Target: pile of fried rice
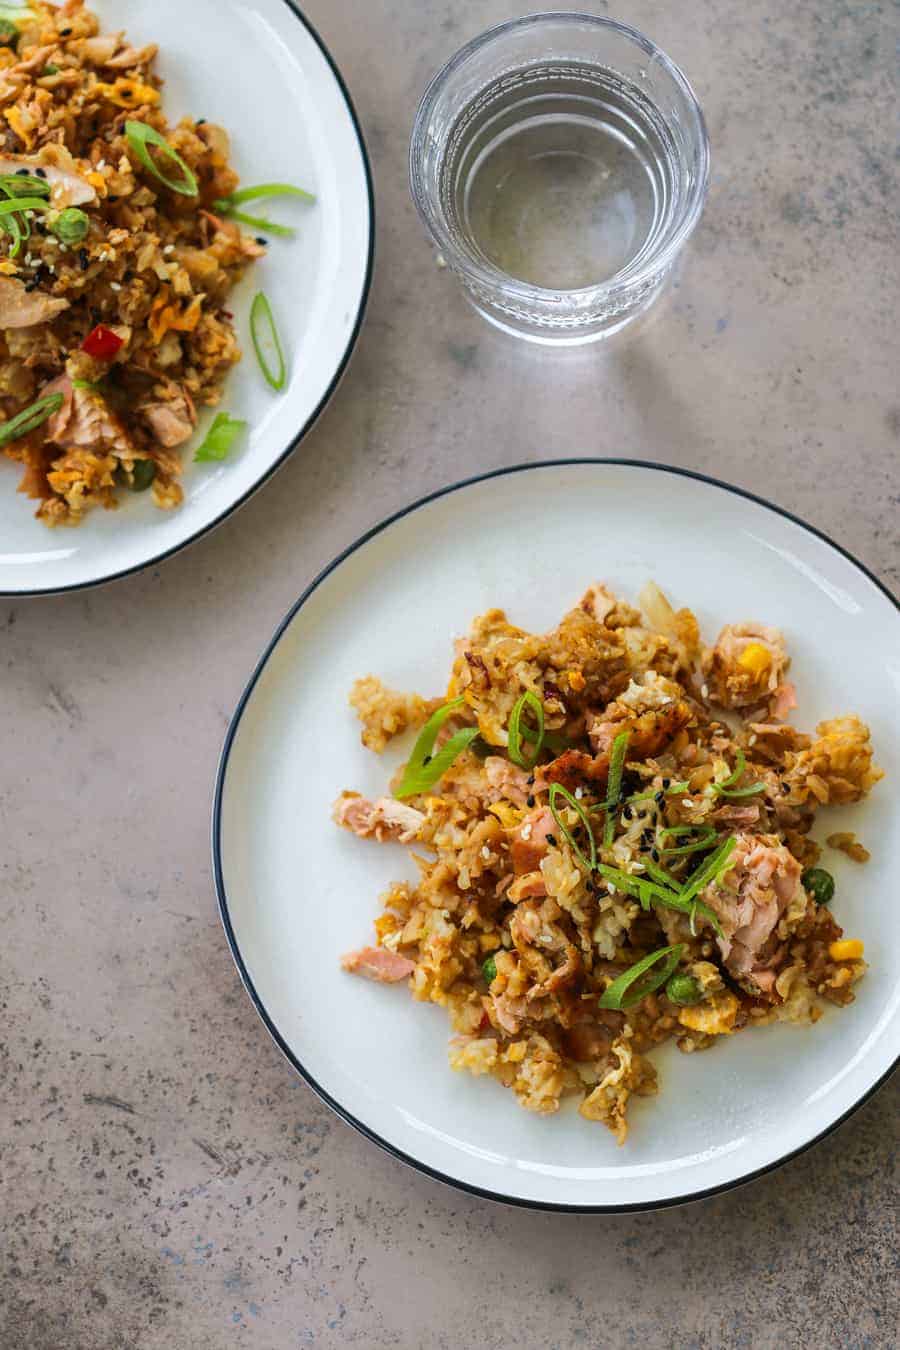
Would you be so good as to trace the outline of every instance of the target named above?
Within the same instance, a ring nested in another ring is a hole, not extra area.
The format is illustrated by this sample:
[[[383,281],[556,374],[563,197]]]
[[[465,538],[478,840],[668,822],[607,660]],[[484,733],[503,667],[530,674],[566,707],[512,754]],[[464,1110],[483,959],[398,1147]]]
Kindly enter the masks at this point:
[[[754,622],[725,627],[709,649],[690,610],[675,610],[651,582],[635,608],[595,584],[552,632],[539,636],[513,626],[500,609],[477,617],[468,636],[458,641],[446,700],[394,693],[371,675],[356,682],[351,699],[363,724],[362,742],[377,753],[406,728],[420,727],[447,700],[461,699],[438,735],[435,750],[461,727],[477,727],[478,733],[437,782],[418,795],[370,800],[346,791],[335,805],[335,820],[359,836],[411,845],[420,874],[418,885],[395,884],[384,897],[374,945],[343,957],[344,968],[379,981],[406,981],[414,997],[446,1007],[456,1034],[449,1047],[452,1067],[499,1079],[530,1111],[556,1112],[565,1096],[578,1097],[582,1116],[603,1123],[624,1142],[628,1098],[657,1093],[657,1073],[647,1052],[671,1038],[684,1053],[702,1050],[746,1027],[818,1021],[826,1004],[846,1005],[865,968],[862,942],[848,938],[807,880],[821,852],[809,835],[819,808],[860,801],[882,775],[873,762],[868,728],[852,714],[821,723],[811,737],[784,720],[796,703],[784,639],[778,630]],[[688,1002],[670,999],[671,982],[622,1009],[598,1006],[616,980],[644,957],[672,945],[681,949],[677,973],[694,993]],[[691,915],[636,896],[637,883],[661,868],[680,886],[725,842],[729,869],[700,892]],[[534,693],[543,709],[544,743],[537,762],[524,767],[510,760],[510,717],[525,691]],[[627,746],[614,803],[607,796],[616,741]],[[846,832],[828,840],[859,862],[869,855]],[[597,844],[597,869],[589,866],[584,818]],[[554,793],[556,815],[549,808],[553,783],[563,784],[579,811]],[[601,867],[630,879],[618,885],[605,879]],[[701,846],[679,853],[674,848],[693,839]]]
[[[100,33],[97,18],[78,0],[57,7],[36,1],[0,46],[0,174],[35,174],[49,182],[53,211],[76,207],[88,214],[90,227],[84,242],[66,248],[41,215],[30,220],[30,238],[15,258],[10,234],[0,236],[0,418],[6,422],[44,394],[63,393],[63,406],[49,421],[4,448],[7,456],[25,466],[19,490],[39,502],[36,515],[48,525],[77,524],[91,505],[114,506],[118,489],[150,485],[157,506],[170,509],[181,502],[179,449],[195,430],[198,406],[217,404],[227,374],[240,357],[227,297],[247,266],[265,249],[212,209],[214,201],[233,193],[239,179],[229,165],[229,139],[222,128],[187,118],[171,129],[161,108],[161,82],[153,70],[157,45],[133,47],[122,32]],[[127,120],[141,121],[163,135],[197,177],[199,194],[187,197],[168,188],[137,158],[123,130]],[[98,359],[81,350],[84,340],[99,324],[113,331],[122,344],[112,359]]]

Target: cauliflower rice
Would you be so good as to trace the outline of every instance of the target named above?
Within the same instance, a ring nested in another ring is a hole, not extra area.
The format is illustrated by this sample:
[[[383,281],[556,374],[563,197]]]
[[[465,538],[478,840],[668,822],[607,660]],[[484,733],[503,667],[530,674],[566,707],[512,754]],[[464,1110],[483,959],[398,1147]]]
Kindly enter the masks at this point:
[[[671,1039],[687,1054],[750,1026],[817,1022],[827,1004],[846,1005],[864,969],[862,942],[846,938],[828,907],[830,875],[815,867],[821,850],[808,836],[819,807],[861,800],[882,775],[873,762],[868,728],[851,714],[821,723],[811,737],[784,721],[796,701],[784,639],[777,630],[755,623],[729,626],[705,649],[693,613],[674,609],[651,583],[634,609],[597,584],[548,635],[528,634],[495,609],[479,617],[457,646],[445,701],[396,694],[370,675],[357,683],[351,699],[363,723],[363,742],[377,752],[408,726],[419,726],[451,700],[430,755],[468,727],[468,743],[436,779],[412,792],[400,773],[391,784],[396,795],[372,801],[346,791],[335,805],[336,822],[360,836],[412,845],[421,880],[392,886],[375,921],[376,944],[343,957],[344,968],[383,982],[406,981],[415,999],[445,1006],[456,1034],[448,1049],[452,1068],[499,1079],[526,1109],[551,1114],[571,1095],[585,1118],[602,1122],[624,1142],[629,1098],[658,1092],[652,1047]],[[544,730],[538,757],[539,721],[529,722],[531,739],[509,734],[526,690],[539,700]],[[677,900],[717,857],[725,861],[687,905]],[[621,993],[624,973],[656,952],[645,975]]]

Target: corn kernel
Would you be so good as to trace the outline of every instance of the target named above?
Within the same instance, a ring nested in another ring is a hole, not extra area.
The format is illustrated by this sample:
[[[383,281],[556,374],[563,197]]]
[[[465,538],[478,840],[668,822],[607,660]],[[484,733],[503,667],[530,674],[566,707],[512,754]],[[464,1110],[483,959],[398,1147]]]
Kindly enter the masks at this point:
[[[771,657],[769,652],[761,643],[751,641],[738,657],[738,664],[744,669],[756,676],[762,675],[771,666]]]
[[[576,692],[582,692],[586,686],[586,680],[581,670],[573,669],[568,672],[568,681],[571,689]]]
[[[828,949],[830,958],[835,961],[850,960],[858,960],[863,957],[864,949],[864,943],[858,939],[841,939],[831,943]]]

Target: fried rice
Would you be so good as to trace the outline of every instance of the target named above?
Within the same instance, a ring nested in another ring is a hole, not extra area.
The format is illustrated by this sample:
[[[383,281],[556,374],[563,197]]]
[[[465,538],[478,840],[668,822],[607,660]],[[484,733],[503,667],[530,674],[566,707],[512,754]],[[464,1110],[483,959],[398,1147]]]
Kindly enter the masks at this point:
[[[675,610],[651,582],[635,608],[596,584],[552,632],[539,636],[512,625],[501,610],[488,611],[457,644],[446,699],[429,700],[388,690],[372,675],[358,682],[352,695],[367,745],[378,752],[400,731],[428,722],[407,769],[392,780],[393,795],[373,801],[346,791],[335,805],[335,821],[361,837],[410,844],[420,873],[418,885],[392,885],[375,922],[376,943],[343,957],[344,969],[384,982],[406,981],[415,999],[443,1005],[456,1032],[449,1049],[452,1068],[499,1079],[530,1110],[551,1114],[571,1095],[584,1118],[606,1124],[620,1143],[626,1139],[628,1099],[658,1092],[657,1073],[648,1052],[669,1039],[688,1054],[751,1026],[816,1022],[827,1005],[847,1005],[865,968],[862,942],[847,938],[827,905],[833,883],[809,834],[819,808],[862,800],[883,774],[874,766],[868,728],[853,714],[820,723],[814,736],[799,732],[785,720],[796,702],[783,635],[762,624],[728,625],[708,648],[689,609]],[[467,743],[448,766],[439,753],[452,735]]]
[[[5,445],[5,454],[25,468],[18,490],[39,503],[36,515],[48,525],[77,524],[91,505],[115,506],[119,491],[151,485],[156,505],[167,510],[182,502],[180,449],[196,429],[197,407],[219,403],[224,380],[241,355],[227,301],[234,284],[266,249],[213,209],[213,203],[235,191],[239,179],[229,164],[229,139],[223,128],[186,117],[171,128],[162,109],[162,82],[155,72],[156,44],[132,47],[123,32],[101,33],[97,18],[77,0],[58,6],[36,2],[0,47],[0,174],[37,176],[50,184],[49,213],[29,215],[30,237],[15,257],[12,234],[0,236],[0,415],[7,422],[44,394],[62,394],[62,407],[42,425]],[[164,185],[135,152],[124,128],[127,121],[138,121],[163,136],[197,178],[198,195],[183,195]],[[90,229],[83,241],[66,246],[51,228],[59,212],[75,207],[87,214]],[[99,325],[120,343],[114,355],[92,356],[82,346]]]

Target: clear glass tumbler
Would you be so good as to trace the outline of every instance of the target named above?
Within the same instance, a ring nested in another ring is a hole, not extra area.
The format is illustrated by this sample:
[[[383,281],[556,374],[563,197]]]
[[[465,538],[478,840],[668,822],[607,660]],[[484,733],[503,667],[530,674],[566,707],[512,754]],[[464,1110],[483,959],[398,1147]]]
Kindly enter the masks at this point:
[[[709,149],[703,114],[682,71],[644,35],[613,20],[575,13],[540,13],[506,23],[469,42],[432,80],[417,111],[409,154],[412,195],[428,232],[478,310],[497,327],[539,343],[572,345],[594,341],[616,332],[652,305],[702,212],[709,174]]]

